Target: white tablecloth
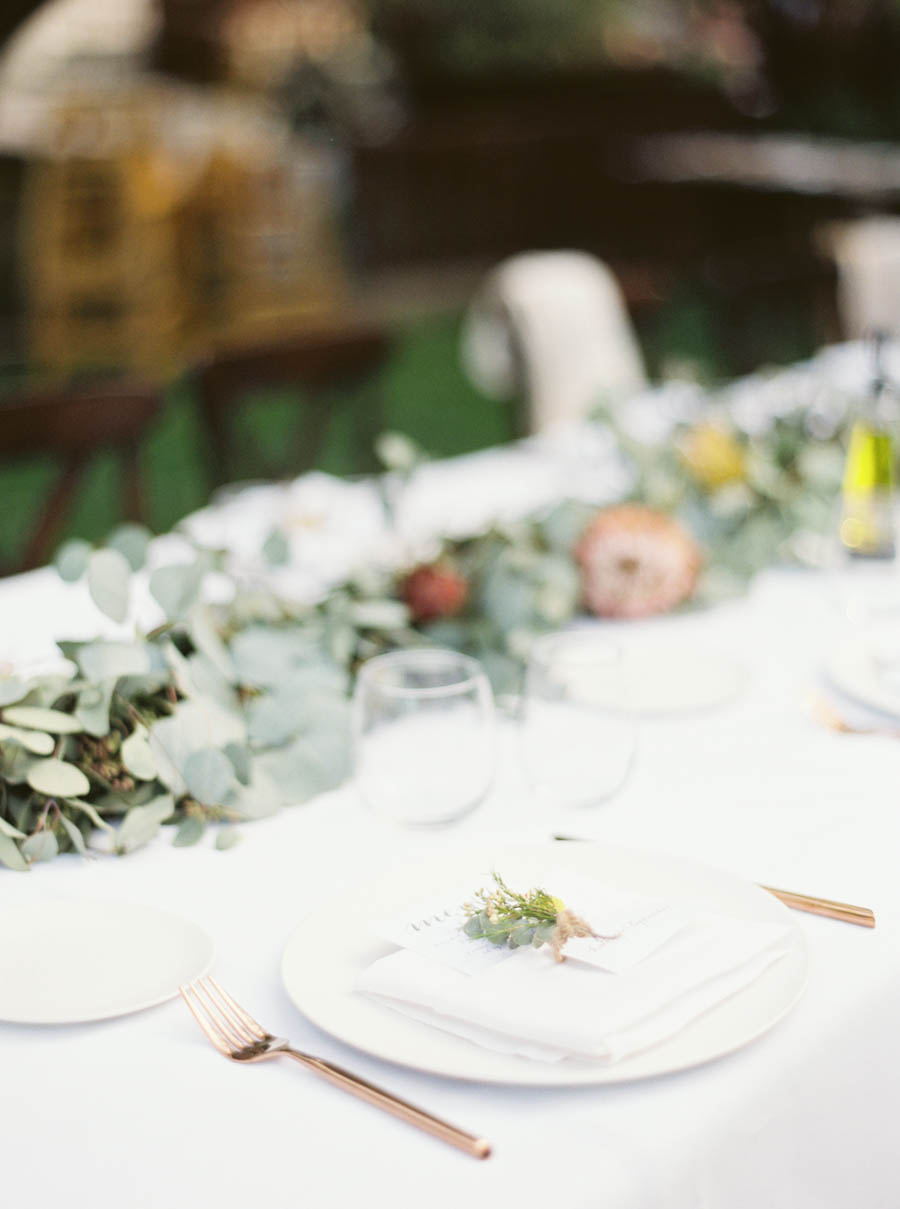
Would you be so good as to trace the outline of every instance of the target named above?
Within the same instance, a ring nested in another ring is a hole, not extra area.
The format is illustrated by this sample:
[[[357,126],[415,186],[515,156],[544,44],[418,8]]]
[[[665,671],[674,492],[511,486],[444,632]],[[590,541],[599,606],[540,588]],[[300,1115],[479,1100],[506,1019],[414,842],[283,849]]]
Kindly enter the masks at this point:
[[[890,738],[841,736],[816,727],[805,705],[823,654],[842,632],[839,616],[815,576],[765,576],[748,599],[716,610],[619,628],[626,643],[669,643],[736,653],[751,667],[750,687],[738,702],[711,712],[645,723],[637,769],[622,795],[600,810],[540,815],[521,784],[510,747],[500,782],[486,805],[454,828],[434,833],[401,832],[369,815],[350,787],[245,828],[243,842],[228,852],[171,849],[169,836],[125,859],[62,858],[22,876],[0,870],[0,903],[24,904],[48,897],[152,903],[200,921],[217,942],[216,974],[270,1028],[492,1139],[496,1154],[479,1165],[280,1062],[244,1070],[215,1055],[180,1001],[108,1023],[52,1028],[0,1025],[0,1086],[5,1200],[20,1207],[66,1204],[106,1209],[213,1204],[227,1207],[368,1204],[415,1207],[502,1204],[691,1209],[698,1207],[813,1209],[896,1207],[895,1111],[900,1070],[900,949],[897,945],[900,745]],[[466,1085],[405,1070],[357,1053],[316,1030],[295,1009],[280,984],[279,963],[285,941],[312,904],[373,873],[490,833],[536,838],[561,830],[704,861],[756,880],[872,905],[879,917],[875,932],[813,917],[796,916],[810,939],[809,989],[793,1012],[760,1041],[707,1067],[640,1084],[573,1090],[538,1090]],[[8,581],[0,598],[8,616],[24,581]]]
[[[171,832],[127,859],[62,857],[23,876],[0,869],[0,905],[80,899],[149,903],[195,919],[215,937],[215,975],[269,1028],[492,1140],[494,1157],[479,1164],[282,1062],[243,1069],[217,1056],[179,1000],[114,1021],[70,1027],[0,1026],[0,1124],[3,1202],[21,1209],[62,1205],[108,1209],[213,1205],[227,1209],[373,1205],[406,1209],[498,1205],[622,1209],[895,1209],[900,1200],[895,1121],[900,1075],[900,947],[895,940],[900,913],[900,744],[891,738],[838,735],[813,722],[807,700],[845,626],[824,581],[812,574],[781,572],[763,575],[748,597],[710,611],[612,627],[624,644],[719,653],[747,664],[750,684],[739,699],[718,709],[645,722],[633,778],[613,802],[589,812],[542,813],[529,796],[507,741],[501,777],[487,802],[465,821],[439,832],[404,831],[373,818],[350,786],[245,828],[242,842],[230,851],[171,848]],[[299,1014],[281,985],[279,967],[285,941],[313,905],[377,873],[480,838],[541,839],[558,831],[695,859],[765,883],[870,905],[879,916],[876,931],[797,914],[810,943],[810,983],[800,1003],[774,1029],[744,1049],[705,1067],[642,1083],[555,1090],[473,1085],[417,1073],[356,1052],[319,1031]],[[82,593],[41,572],[0,584],[1,654],[40,653],[49,635],[85,629],[91,620]]]

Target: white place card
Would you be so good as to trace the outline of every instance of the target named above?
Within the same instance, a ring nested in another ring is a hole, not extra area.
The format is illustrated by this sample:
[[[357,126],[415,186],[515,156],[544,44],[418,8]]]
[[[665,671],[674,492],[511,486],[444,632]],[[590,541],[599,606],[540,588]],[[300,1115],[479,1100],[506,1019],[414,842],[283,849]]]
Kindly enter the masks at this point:
[[[673,910],[664,900],[622,891],[565,869],[554,869],[537,884],[561,900],[592,927],[597,936],[570,939],[565,948],[566,957],[615,973],[630,969],[659,948],[684,927],[688,920]],[[376,935],[397,945],[429,957],[463,974],[476,975],[514,956],[516,951],[487,941],[468,937],[463,930],[467,918],[463,904],[473,901],[473,886],[457,887],[417,903],[410,911],[391,919],[374,921],[370,926]],[[490,891],[492,884],[485,881],[484,888]]]

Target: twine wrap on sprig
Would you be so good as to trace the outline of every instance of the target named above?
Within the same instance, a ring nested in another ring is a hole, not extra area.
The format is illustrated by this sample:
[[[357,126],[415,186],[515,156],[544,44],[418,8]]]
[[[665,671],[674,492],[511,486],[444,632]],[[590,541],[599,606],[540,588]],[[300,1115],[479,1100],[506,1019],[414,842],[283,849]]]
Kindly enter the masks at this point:
[[[481,888],[474,896],[474,902],[466,903],[463,908],[467,918],[463,930],[471,939],[484,939],[493,944],[514,949],[529,946],[537,948],[549,944],[555,961],[565,961],[564,948],[570,938],[590,937],[609,939],[614,937],[602,937],[559,899],[536,887],[523,894],[510,890],[499,873],[494,872],[492,876],[496,889]]]

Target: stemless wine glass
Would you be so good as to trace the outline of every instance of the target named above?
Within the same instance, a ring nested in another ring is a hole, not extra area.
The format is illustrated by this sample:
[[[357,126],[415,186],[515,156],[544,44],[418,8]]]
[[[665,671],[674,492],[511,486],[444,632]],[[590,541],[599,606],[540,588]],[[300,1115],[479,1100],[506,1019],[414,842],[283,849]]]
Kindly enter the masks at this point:
[[[424,648],[381,655],[366,662],[358,672],[353,699],[353,730],[356,783],[364,800],[378,812],[407,825],[443,824],[465,815],[482,801],[492,782],[496,760],[496,724],[492,690],[480,662],[451,650]]]
[[[608,799],[620,789],[630,773],[636,746],[636,726],[634,714],[627,703],[622,654],[618,646],[603,636],[587,629],[550,634],[535,641],[529,657],[520,711],[519,734],[521,757],[527,776],[538,795],[549,803],[580,807],[595,805]]]

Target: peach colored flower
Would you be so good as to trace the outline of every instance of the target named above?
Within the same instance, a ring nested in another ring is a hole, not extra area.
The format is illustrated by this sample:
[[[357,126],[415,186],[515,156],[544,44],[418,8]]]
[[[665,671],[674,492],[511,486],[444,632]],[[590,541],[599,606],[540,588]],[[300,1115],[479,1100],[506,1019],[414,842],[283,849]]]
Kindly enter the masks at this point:
[[[583,599],[588,609],[597,615],[621,618],[637,618],[667,611],[691,596],[702,565],[701,553],[695,541],[679,523],[662,513],[641,505],[622,505],[601,511],[590,524],[578,543],[576,557],[581,570]]]

